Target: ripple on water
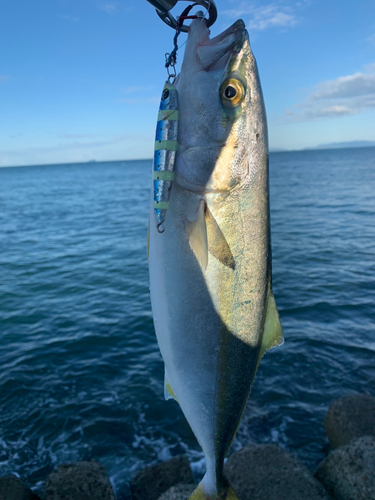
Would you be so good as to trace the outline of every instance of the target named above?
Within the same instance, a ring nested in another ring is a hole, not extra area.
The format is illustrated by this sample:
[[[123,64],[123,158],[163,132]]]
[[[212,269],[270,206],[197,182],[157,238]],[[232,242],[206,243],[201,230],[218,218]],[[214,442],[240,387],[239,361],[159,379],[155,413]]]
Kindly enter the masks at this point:
[[[63,462],[96,458],[106,466],[119,498],[129,498],[128,480],[136,470],[153,461],[164,460],[182,452],[189,456],[197,479],[204,470],[203,455],[176,402],[163,400],[164,369],[154,335],[150,306],[146,247],[151,161],[22,167],[0,169],[0,228],[2,280],[0,284],[0,353],[2,361],[0,369],[0,459],[2,474],[16,473],[41,492],[45,476]],[[319,151],[272,154],[270,158],[274,290],[284,330],[285,345],[268,353],[261,363],[243,419],[233,445],[234,449],[251,442],[276,442],[301,458],[312,470],[324,456],[327,444],[322,423],[331,400],[355,392],[375,393],[375,333],[373,307],[375,300],[375,237],[373,193],[375,189],[374,148],[353,150]]]

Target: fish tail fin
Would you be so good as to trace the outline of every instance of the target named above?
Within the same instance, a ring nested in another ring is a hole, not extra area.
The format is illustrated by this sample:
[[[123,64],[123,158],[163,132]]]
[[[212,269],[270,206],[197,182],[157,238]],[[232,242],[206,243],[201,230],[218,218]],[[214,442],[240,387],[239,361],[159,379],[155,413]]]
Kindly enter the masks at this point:
[[[231,485],[227,481],[227,485],[225,489],[219,493],[213,494],[210,492],[206,492],[204,486],[204,480],[202,480],[187,500],[239,500]]]

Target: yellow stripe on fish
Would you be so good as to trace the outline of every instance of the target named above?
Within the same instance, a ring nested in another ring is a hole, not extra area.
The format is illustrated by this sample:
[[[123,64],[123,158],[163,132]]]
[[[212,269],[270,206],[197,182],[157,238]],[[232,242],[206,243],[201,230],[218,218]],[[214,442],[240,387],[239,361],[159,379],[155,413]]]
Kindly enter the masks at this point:
[[[166,171],[153,171],[153,180],[174,181],[174,176],[175,176],[174,172]]]
[[[168,208],[169,202],[165,202],[161,201],[160,202],[156,201],[154,201],[154,209],[165,210],[169,209]]]
[[[169,120],[175,121],[179,120],[179,114],[178,110],[170,109],[166,109],[164,110],[159,110],[158,117],[158,121],[162,121]]]
[[[165,140],[158,140],[160,141],[155,141],[155,151],[163,150],[172,151],[178,151],[178,141],[169,140],[171,141]]]

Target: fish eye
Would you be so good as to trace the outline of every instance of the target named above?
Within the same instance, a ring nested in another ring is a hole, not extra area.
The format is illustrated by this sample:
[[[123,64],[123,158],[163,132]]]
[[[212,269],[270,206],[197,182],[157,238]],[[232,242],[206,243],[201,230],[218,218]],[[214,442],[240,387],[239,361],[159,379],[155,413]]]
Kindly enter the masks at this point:
[[[168,98],[169,96],[169,91],[168,89],[164,89],[163,93],[162,94],[162,99],[164,100]]]
[[[239,105],[243,100],[245,96],[245,90],[243,84],[239,80],[232,78],[224,81],[222,85],[221,84],[220,94],[223,104],[229,107],[235,107]]]
[[[227,99],[231,99],[235,97],[237,92],[235,88],[230,85],[229,85],[225,88],[224,93],[224,94]]]

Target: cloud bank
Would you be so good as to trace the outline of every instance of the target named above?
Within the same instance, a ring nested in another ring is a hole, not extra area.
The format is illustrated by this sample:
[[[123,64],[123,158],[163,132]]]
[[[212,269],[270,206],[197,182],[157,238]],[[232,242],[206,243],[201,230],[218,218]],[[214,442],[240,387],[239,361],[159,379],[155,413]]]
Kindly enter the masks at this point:
[[[112,3],[105,3],[100,5],[101,10],[102,10],[110,14],[114,13],[116,10],[116,5]]]
[[[367,110],[375,108],[375,65],[368,65],[367,67],[369,72],[358,72],[351,75],[342,76],[334,80],[330,80],[317,84],[303,102],[285,111],[285,117],[290,121],[309,121],[319,119],[346,116],[359,114]]]
[[[152,157],[152,146],[151,135],[146,133],[131,133],[121,134],[109,137],[103,137],[92,140],[79,140],[96,136],[99,134],[82,133],[84,134],[64,134],[57,137],[54,144],[28,147],[24,147],[21,145],[14,149],[4,150],[0,151],[0,167],[7,166],[41,164],[66,163],[80,161],[87,161],[95,157],[98,161],[106,161],[114,160],[126,157]],[[58,141],[61,137],[69,140],[62,142]]]
[[[237,7],[224,11],[223,14],[231,18],[237,18],[242,17],[251,18],[247,24],[249,29],[255,31],[262,31],[274,27],[281,27],[286,28],[295,26],[298,22],[298,20],[290,7],[285,6],[281,6],[275,3],[258,7],[255,6],[246,2],[241,2]]]

